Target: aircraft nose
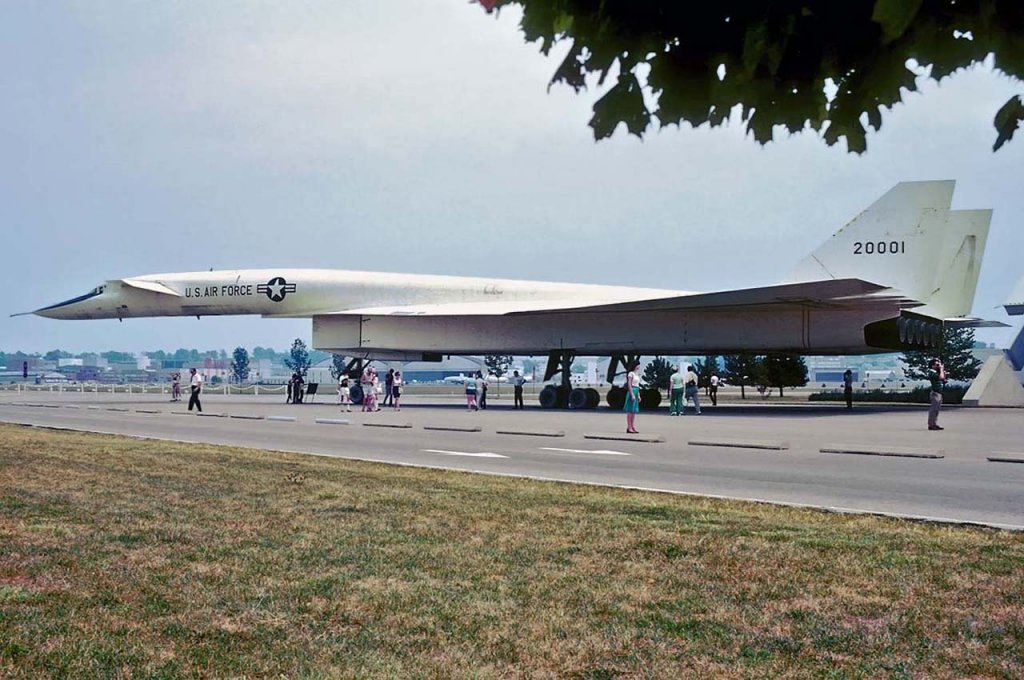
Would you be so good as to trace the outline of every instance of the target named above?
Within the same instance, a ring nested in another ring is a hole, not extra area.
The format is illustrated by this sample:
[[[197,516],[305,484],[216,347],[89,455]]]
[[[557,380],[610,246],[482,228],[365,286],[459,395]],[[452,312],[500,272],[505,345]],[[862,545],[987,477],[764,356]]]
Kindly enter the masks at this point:
[[[48,318],[57,319],[68,319],[89,318],[85,302],[97,297],[103,293],[104,287],[100,286],[83,295],[35,310],[32,314]],[[96,306],[94,303],[91,307],[95,310]]]

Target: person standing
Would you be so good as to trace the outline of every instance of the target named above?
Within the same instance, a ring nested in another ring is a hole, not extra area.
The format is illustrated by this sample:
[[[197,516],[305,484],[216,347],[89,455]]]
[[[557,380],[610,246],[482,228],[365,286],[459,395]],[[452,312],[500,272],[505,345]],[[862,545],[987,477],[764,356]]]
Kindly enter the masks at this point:
[[[363,394],[362,403],[362,412],[372,411],[374,403],[376,399],[374,381],[374,371],[372,367],[367,366],[361,375],[360,382]]]
[[[400,371],[395,371],[393,375],[392,386],[391,388],[393,401],[392,402],[395,411],[400,411],[400,400],[403,381]]]
[[[930,403],[928,419],[928,430],[943,430],[944,428],[938,425],[937,420],[943,399],[942,391],[947,381],[946,373],[943,365],[939,359],[935,357],[929,365],[928,376],[930,383]]]
[[[693,402],[696,414],[700,416],[701,412],[699,401],[699,391],[698,386],[699,376],[693,370],[692,366],[690,366],[684,378],[685,383],[684,400],[682,407],[682,413],[685,414],[685,404],[686,400],[692,400]]]
[[[347,377],[342,377],[342,378],[339,384],[339,394],[340,402],[346,412],[351,412],[351,391],[349,385],[349,381]]]
[[[475,411],[479,410],[476,400],[476,396],[477,392],[476,387],[476,379],[472,376],[468,376],[464,384],[467,403],[467,410],[471,411]]]
[[[525,381],[525,377],[520,376],[518,369],[513,374],[514,402],[514,409],[524,409],[523,396],[523,388]]]
[[[712,374],[710,379],[709,392],[709,396],[713,406],[717,406],[717,395],[719,383],[720,381],[717,374]]]
[[[477,398],[477,402],[479,409],[483,410],[487,408],[486,399],[488,386],[487,382],[482,373],[478,371],[476,379]]]
[[[385,377],[384,398],[381,403],[381,406],[393,405],[393,390],[395,370],[390,367]]]
[[[292,379],[293,386],[292,389],[292,404],[301,404],[303,400],[303,389],[304,381],[301,374],[298,372],[294,372]]]
[[[176,371],[172,373],[172,395],[171,402],[180,402],[181,398],[181,389],[180,385],[181,381],[181,373]]]
[[[669,379],[669,393],[670,398],[669,415],[672,416],[682,415],[684,404],[684,376],[680,369],[679,365],[672,366],[674,370]]]
[[[844,396],[847,409],[852,409],[853,376],[851,370],[847,369],[843,374],[844,392]]]
[[[630,369],[626,378],[626,398],[624,406],[624,410],[626,413],[627,424],[626,433],[639,433],[635,428],[635,416],[639,412],[640,404],[640,377],[638,371],[640,364],[637,360],[630,363]]]
[[[191,412],[194,405],[197,410],[197,414],[202,412],[200,400],[200,395],[203,381],[202,377],[194,367],[189,370],[191,374],[190,385],[191,393],[187,411]]]
[[[383,390],[376,370],[372,370],[371,379],[371,395],[372,393],[371,411],[380,411],[380,396]]]

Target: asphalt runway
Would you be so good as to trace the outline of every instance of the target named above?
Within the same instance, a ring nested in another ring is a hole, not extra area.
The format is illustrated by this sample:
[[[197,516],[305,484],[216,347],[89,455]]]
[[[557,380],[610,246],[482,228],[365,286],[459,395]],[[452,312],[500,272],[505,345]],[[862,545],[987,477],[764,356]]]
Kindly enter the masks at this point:
[[[940,418],[944,432],[927,432],[925,407],[863,406],[848,411],[840,405],[726,405],[705,408],[702,416],[668,417],[666,411],[639,414],[637,424],[643,438],[662,439],[651,442],[626,439],[624,415],[606,408],[590,411],[511,410],[508,399],[496,400],[488,411],[468,413],[460,400],[441,397],[404,397],[402,412],[344,413],[331,402],[287,406],[279,396],[204,396],[205,417],[186,414],[186,403],[169,403],[166,396],[149,395],[0,392],[0,421],[170,440],[202,442],[475,472],[607,485],[985,525],[1024,531],[1024,410],[945,408]],[[317,419],[349,422],[318,424]],[[622,437],[618,439],[594,439],[590,436]],[[825,453],[824,448],[848,453]],[[426,428],[459,428],[465,431]]]

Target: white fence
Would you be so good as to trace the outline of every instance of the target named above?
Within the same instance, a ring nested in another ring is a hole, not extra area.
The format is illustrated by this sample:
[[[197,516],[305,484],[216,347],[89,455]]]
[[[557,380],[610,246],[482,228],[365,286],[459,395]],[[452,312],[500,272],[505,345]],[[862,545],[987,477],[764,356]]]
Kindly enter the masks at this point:
[[[147,394],[171,394],[170,385],[138,384],[65,383],[49,384],[35,384],[15,383],[0,386],[0,391],[23,393],[47,392],[52,393],[68,393]],[[286,385],[232,384],[213,385],[209,383],[203,383],[203,394],[239,395],[244,394],[256,395],[267,394],[285,394]],[[183,383],[182,391],[187,393],[188,385]]]

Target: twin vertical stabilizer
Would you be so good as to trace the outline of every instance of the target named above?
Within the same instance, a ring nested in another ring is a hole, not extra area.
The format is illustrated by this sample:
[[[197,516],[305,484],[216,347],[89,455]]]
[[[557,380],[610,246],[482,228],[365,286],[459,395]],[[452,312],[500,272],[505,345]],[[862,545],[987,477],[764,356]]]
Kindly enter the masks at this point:
[[[991,219],[991,210],[950,210],[955,181],[901,182],[837,232],[827,242],[798,264],[784,282],[814,281],[829,278],[856,278],[887,286],[922,304],[915,312],[940,319],[960,317],[970,314]]]

